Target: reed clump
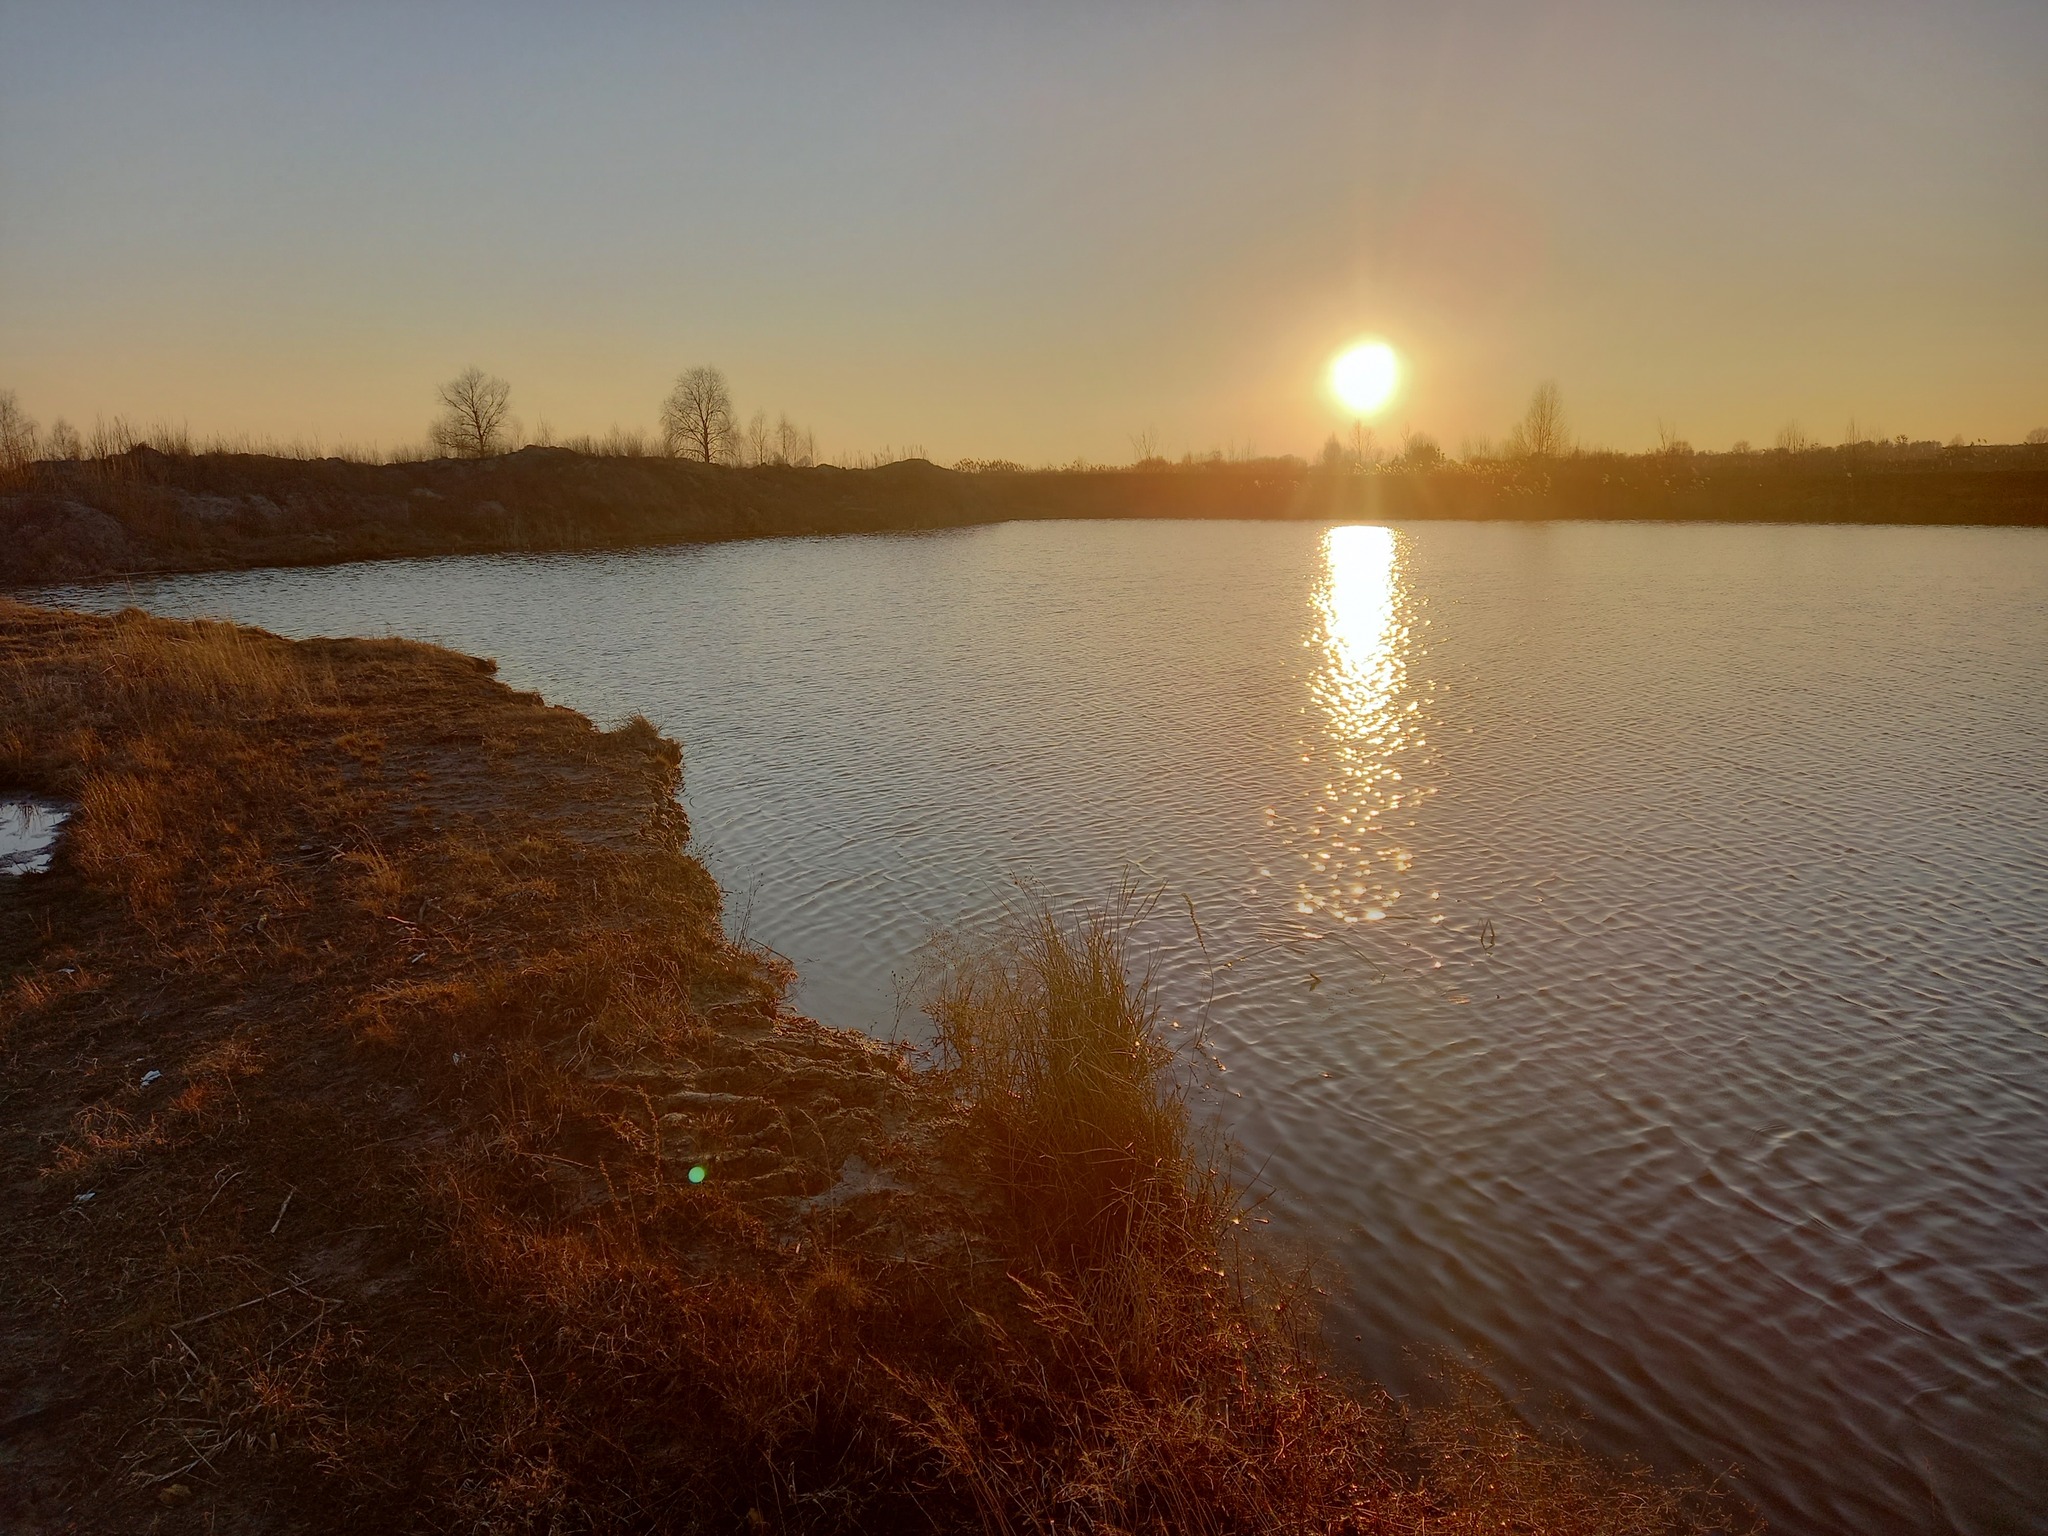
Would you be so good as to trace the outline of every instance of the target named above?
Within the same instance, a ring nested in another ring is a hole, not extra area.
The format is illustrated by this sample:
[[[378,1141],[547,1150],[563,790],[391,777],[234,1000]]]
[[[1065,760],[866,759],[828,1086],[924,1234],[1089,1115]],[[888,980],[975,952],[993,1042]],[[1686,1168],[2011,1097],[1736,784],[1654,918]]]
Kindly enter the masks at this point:
[[[1013,915],[1008,931],[980,946],[940,942],[921,1003],[935,1025],[951,1083],[970,1107],[1017,1234],[1041,1260],[1086,1272],[1109,1256],[1171,1236],[1180,1243],[1213,1243],[1230,1198],[1214,1177],[1196,1169],[1184,1088],[1160,1031],[1148,979],[1129,974],[1128,935],[1152,903],[1125,888],[1114,905],[1065,921],[1044,904]]]
[[[986,1354],[968,1376],[917,1385],[921,1437],[974,1499],[985,1529],[1195,1532],[1295,1531],[1665,1533],[1740,1528],[1739,1511],[1707,1490],[1599,1461],[1569,1440],[1531,1430],[1469,1368],[1445,1361],[1446,1391],[1424,1406],[1336,1376],[1322,1354],[1314,1273],[1241,1240],[1248,1196],[1230,1180],[1221,1140],[1194,1122],[1189,1095],[1200,1042],[1176,1051],[1162,1031],[1150,977],[1132,962],[1132,934],[1156,901],[1126,884],[1110,905],[1064,917],[1040,901],[1013,910],[999,932],[976,943],[942,938],[930,953],[914,994],[937,1028],[941,1078],[963,1107],[974,1145],[973,1174],[999,1212],[987,1230],[1002,1246],[1008,1293],[979,1304]]]
[[[973,1176],[993,1198],[1008,1290],[982,1313],[990,1348],[979,1392],[922,1390],[923,1435],[954,1476],[971,1488],[990,1528],[1203,1531],[1343,1528],[1346,1522],[1388,1516],[1403,1500],[1402,1473],[1391,1455],[1392,1403],[1345,1393],[1315,1361],[1313,1291],[1304,1274],[1262,1265],[1228,1239],[1243,1202],[1191,1121],[1183,1061],[1163,1039],[1148,976],[1132,974],[1129,937],[1152,903],[1127,886],[1110,906],[1066,919],[1041,903],[1013,912],[1004,931],[980,943],[940,942],[922,975],[921,1004],[937,1027],[942,1079],[962,1104],[973,1141]]]

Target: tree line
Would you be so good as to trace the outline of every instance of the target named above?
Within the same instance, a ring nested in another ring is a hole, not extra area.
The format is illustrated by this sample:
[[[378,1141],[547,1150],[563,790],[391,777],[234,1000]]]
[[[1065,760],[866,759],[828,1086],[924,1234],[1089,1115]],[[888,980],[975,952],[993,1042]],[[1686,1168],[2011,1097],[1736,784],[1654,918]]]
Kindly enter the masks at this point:
[[[14,391],[0,389],[0,484],[24,481],[39,461],[111,462],[144,445],[173,456],[245,453],[304,459],[335,457],[372,464],[438,455],[475,459],[496,456],[522,445],[559,446],[595,456],[646,457],[661,455],[734,466],[810,466],[820,462],[814,432],[759,409],[742,421],[721,370],[703,365],[684,370],[660,405],[658,435],[614,427],[606,436],[556,439],[544,424],[529,436],[511,413],[511,385],[472,366],[440,387],[427,443],[391,451],[219,437],[198,441],[182,426],[133,427],[119,416],[81,431],[60,417],[43,429],[22,409]],[[1550,461],[1600,451],[1574,440],[1557,383],[1548,380],[1536,388],[1521,418],[1500,443],[1484,439],[1462,443],[1455,458],[1471,465],[1520,460]],[[1396,447],[1383,447],[1371,428],[1358,421],[1345,438],[1331,434],[1318,457],[1325,471],[1430,470],[1453,459],[1428,432],[1405,432]],[[1131,468],[1144,471],[1195,470],[1254,464],[1307,469],[1308,462],[1294,455],[1267,457],[1251,449],[1182,454],[1176,462],[1161,453],[1156,432],[1133,435]],[[1921,458],[1943,452],[1988,447],[1984,440],[1917,441],[1880,436],[1850,421],[1840,451],[1880,458]],[[1766,452],[1788,457],[1833,450],[1789,421],[1766,449],[1739,440],[1728,452],[1737,457]],[[1671,425],[1660,421],[1654,458],[1690,457],[1696,450]],[[843,458],[846,467],[871,467],[924,455],[923,448],[909,446]],[[1028,466],[1006,459],[960,459],[952,467],[963,472],[1023,472]],[[2048,447],[2048,426],[2025,433],[2023,443],[2033,449]],[[1079,460],[1042,469],[1109,469]]]
[[[1497,446],[1489,441],[1467,444],[1460,456],[1468,462],[1501,459],[1549,459],[1567,457],[1576,451],[1557,382],[1546,380],[1535,388],[1521,419],[1514,424],[1504,441]],[[1449,457],[1437,440],[1426,432],[1404,432],[1399,451],[1390,454],[1381,449],[1372,428],[1355,422],[1348,442],[1333,434],[1327,439],[1320,457],[1325,469],[1369,470],[1384,464],[1403,469],[1429,469],[1445,463]]]
[[[812,466],[818,459],[815,434],[781,414],[772,424],[762,409],[742,422],[722,371],[714,367],[696,366],[683,371],[661,404],[659,449],[668,456],[716,464]],[[429,436],[434,446],[450,457],[483,458],[506,452],[519,434],[510,415],[511,385],[473,365],[439,388],[440,413],[431,424]],[[636,434],[615,434],[612,443],[628,454],[640,442]],[[585,441],[564,446],[595,447]]]

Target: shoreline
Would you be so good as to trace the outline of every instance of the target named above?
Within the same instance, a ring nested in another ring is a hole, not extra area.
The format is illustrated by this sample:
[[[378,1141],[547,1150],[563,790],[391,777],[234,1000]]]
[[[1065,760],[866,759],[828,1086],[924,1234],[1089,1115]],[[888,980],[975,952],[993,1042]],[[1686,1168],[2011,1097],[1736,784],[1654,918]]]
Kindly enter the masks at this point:
[[[1096,1230],[1132,1193],[1099,1185],[1100,1134],[1068,1150],[964,1054],[948,1069],[793,1013],[786,964],[730,941],[677,799],[682,752],[639,718],[613,731],[494,680],[492,663],[404,640],[288,640],[227,624],[88,615],[0,603],[0,785],[75,805],[49,872],[0,880],[0,1520],[11,1530],[269,1531],[284,1507],[301,1529],[953,1530],[1054,1520],[1152,1530],[1531,1528],[1639,1532],[1730,1529],[1726,1506],[1531,1432],[1465,1381],[1431,1407],[1331,1377],[1316,1351],[1312,1288],[1228,1238],[1229,1191],[1186,1160],[1184,1115],[1148,1046],[1104,1057],[1118,1099],[1167,1149],[1142,1172],[1146,1240]],[[1018,1165],[1086,1174],[1079,1238],[1048,1246],[1012,1182]]]
[[[959,472],[914,459],[870,470],[773,466],[743,469],[666,459],[603,458],[538,447],[487,460],[380,464],[225,455],[174,456],[139,447],[113,460],[38,464],[16,485],[0,488],[0,588],[450,554],[639,548],[766,537],[933,530],[1017,521],[1106,519],[1612,521],[2048,527],[2048,445],[1954,450],[1929,459],[1830,449],[1801,455],[1702,455],[1684,459],[1606,455],[1348,473],[1277,460],[1164,468]]]

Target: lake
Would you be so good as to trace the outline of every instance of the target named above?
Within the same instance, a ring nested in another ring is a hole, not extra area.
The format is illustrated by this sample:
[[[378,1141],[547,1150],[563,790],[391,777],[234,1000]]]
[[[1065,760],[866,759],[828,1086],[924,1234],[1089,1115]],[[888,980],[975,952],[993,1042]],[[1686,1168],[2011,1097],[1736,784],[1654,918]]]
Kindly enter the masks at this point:
[[[828,1022],[917,1036],[894,985],[935,926],[985,924],[1027,882],[1054,900],[1108,900],[1125,872],[1164,895],[1140,934],[1169,1024],[1207,1037],[1202,1096],[1274,1193],[1268,1230],[1320,1247],[1333,1276],[1329,1331],[1340,1362],[1407,1388],[1423,1368],[1409,1345],[1477,1347],[1503,1385],[1571,1400],[1590,1443],[1668,1466],[1741,1464],[1741,1489],[1785,1532],[2037,1531],[2048,1500],[2048,532],[2011,530],[1546,523],[1371,525],[1108,522],[187,576],[39,595],[83,607],[226,615],[291,635],[400,633],[499,658],[505,679],[607,721],[642,712],[685,745],[686,801],[700,850],[727,891],[729,925],[795,960],[801,1006]]]

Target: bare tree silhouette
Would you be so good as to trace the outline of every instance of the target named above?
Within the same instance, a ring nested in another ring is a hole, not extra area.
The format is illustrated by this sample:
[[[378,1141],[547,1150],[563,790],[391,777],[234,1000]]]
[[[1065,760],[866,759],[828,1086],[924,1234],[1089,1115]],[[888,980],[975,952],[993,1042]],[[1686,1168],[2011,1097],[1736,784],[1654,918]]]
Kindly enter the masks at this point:
[[[21,409],[13,390],[0,390],[0,476],[17,477],[27,474],[38,455],[38,434],[36,423]]]
[[[810,429],[798,427],[785,415],[779,417],[776,430],[775,463],[808,468],[815,462],[817,449],[814,433]]]
[[[774,437],[764,410],[756,409],[743,431],[736,433],[738,445],[737,457],[739,462],[753,466],[765,465],[774,461],[775,455]]]
[[[433,443],[449,456],[480,459],[502,452],[510,392],[510,384],[473,366],[440,388],[443,415],[433,424],[431,435]]]
[[[736,433],[732,402],[722,373],[715,367],[696,366],[681,374],[663,405],[661,416],[665,447],[672,454],[709,463],[723,461],[732,450]]]
[[[1446,455],[1438,442],[1427,433],[1411,431],[1404,434],[1402,450],[1398,462],[1411,469],[1433,469],[1445,463]]]
[[[1571,442],[1559,389],[1555,381],[1543,381],[1533,392],[1523,418],[1510,433],[1506,446],[1511,455],[1544,458],[1559,457],[1571,452]]]
[[[45,456],[54,460],[75,460],[83,457],[84,447],[79,432],[65,418],[59,417],[54,420],[42,440],[42,450]]]

